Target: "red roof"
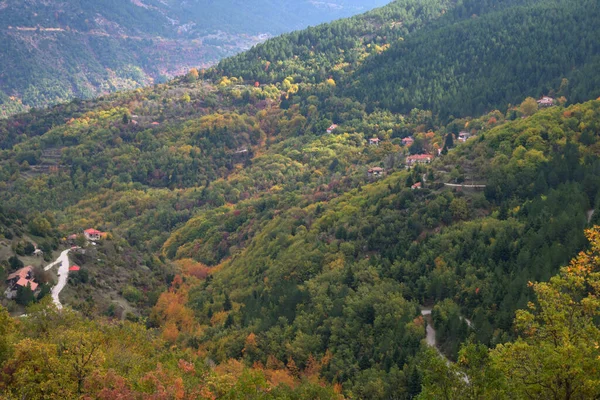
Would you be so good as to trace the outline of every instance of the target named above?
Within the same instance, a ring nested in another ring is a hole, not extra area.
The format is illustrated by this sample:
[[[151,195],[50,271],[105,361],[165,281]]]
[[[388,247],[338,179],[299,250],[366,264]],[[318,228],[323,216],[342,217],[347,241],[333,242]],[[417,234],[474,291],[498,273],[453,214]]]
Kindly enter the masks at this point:
[[[7,281],[14,280],[12,279],[18,278],[15,284],[24,287],[30,286],[31,290],[35,291],[38,286],[38,284],[32,280],[33,271],[33,267],[27,266],[11,274],[7,277]]]
[[[369,173],[379,172],[383,172],[383,168],[378,167],[374,167],[368,170]]]
[[[15,283],[18,285],[23,287],[27,287],[29,284],[30,289],[33,291],[35,291],[38,286],[38,284],[33,281],[28,279],[21,278]]]
[[[76,265],[74,265],[70,267],[69,270],[70,271],[79,271],[80,269],[80,267]]]
[[[426,154],[420,154],[418,155],[409,156],[408,159],[409,160],[421,160],[432,159],[433,157],[432,155]]]
[[[90,228],[90,229],[85,230],[84,232],[90,235],[98,235],[102,234],[102,232],[95,229]]]
[[[416,188],[420,188],[422,187],[422,183],[420,182],[418,182],[414,184],[411,187],[411,188],[416,189]]]
[[[15,278],[18,277],[21,279],[25,279],[29,275],[27,274],[33,273],[33,267],[31,266],[27,266],[23,268],[22,268],[11,274],[7,277],[7,281]]]

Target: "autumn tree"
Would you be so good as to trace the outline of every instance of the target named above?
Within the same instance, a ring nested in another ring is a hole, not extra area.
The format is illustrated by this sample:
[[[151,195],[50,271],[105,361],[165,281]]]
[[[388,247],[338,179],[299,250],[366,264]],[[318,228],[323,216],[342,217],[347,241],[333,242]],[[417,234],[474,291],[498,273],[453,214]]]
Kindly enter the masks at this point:
[[[10,316],[7,311],[4,307],[0,306],[0,366],[10,355],[11,349],[11,345],[10,336],[13,332],[14,324]]]
[[[197,81],[199,77],[199,73],[197,69],[196,68],[191,68],[186,76],[187,81],[191,83],[195,82]]]
[[[536,100],[532,97],[528,97],[522,102],[520,107],[521,111],[524,115],[529,116],[533,115],[538,109],[538,105]]]
[[[495,365],[506,377],[510,388],[518,398],[584,399],[597,398],[600,394],[600,330],[596,324],[600,311],[600,228],[596,227],[585,232],[591,245],[591,250],[579,254],[567,267],[562,268],[559,274],[546,283],[531,284],[538,302],[529,304],[528,310],[517,311],[516,326],[521,336],[514,342],[500,345],[493,351],[492,356]]]
[[[102,348],[104,345],[104,340],[101,333],[97,327],[90,327],[86,329],[70,330],[64,332],[59,341],[60,359],[71,379],[76,385],[77,394],[81,394],[87,377],[100,366],[103,360]]]

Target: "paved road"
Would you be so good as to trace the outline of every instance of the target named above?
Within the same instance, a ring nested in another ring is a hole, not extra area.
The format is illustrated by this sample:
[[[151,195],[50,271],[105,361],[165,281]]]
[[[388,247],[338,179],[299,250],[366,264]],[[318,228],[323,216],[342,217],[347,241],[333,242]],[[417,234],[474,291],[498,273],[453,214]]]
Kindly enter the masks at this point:
[[[68,254],[71,250],[69,249],[63,251],[56,261],[52,263],[45,267],[46,271],[50,269],[55,265],[60,264],[58,271],[58,283],[52,289],[52,295],[53,301],[58,309],[62,309],[62,305],[59,299],[59,295],[65,286],[67,282],[69,271],[69,261]]]
[[[433,308],[427,307],[421,307],[421,314],[425,319],[427,323],[426,328],[426,341],[427,345],[435,349],[445,362],[447,366],[451,366],[452,362],[441,352],[437,346],[436,336],[436,332],[433,326],[433,322],[431,314]],[[469,380],[468,376],[461,372],[458,372],[459,376],[465,383],[469,384]],[[471,321],[461,316],[460,318],[466,322],[472,329],[472,325]]]
[[[478,189],[486,188],[486,185],[480,184],[458,184],[444,183],[445,186],[450,187],[469,188],[480,188]]]
[[[429,346],[434,347],[437,351],[436,332],[433,326],[431,316],[432,308],[422,308],[420,313],[424,316],[427,323],[426,326],[426,341]]]

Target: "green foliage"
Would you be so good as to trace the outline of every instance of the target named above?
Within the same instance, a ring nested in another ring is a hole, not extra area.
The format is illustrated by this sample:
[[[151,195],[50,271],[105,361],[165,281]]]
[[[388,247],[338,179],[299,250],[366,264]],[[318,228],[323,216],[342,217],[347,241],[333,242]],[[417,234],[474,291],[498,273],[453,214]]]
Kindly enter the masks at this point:
[[[136,303],[139,302],[142,297],[142,293],[137,289],[131,286],[126,286],[123,290],[122,294],[125,299],[132,303]]]
[[[367,57],[384,51],[392,43],[438,18],[455,4],[451,0],[398,0],[380,8],[359,16],[283,35],[258,46],[242,54],[221,61],[212,72],[212,77],[229,76],[241,76],[249,82],[271,83],[282,82],[288,77],[292,77],[294,82],[322,83],[331,78],[335,81],[352,71]]]
[[[27,306],[32,303],[35,299],[35,298],[34,294],[29,284],[26,285],[28,286],[19,286],[17,287],[17,291],[16,302],[21,305],[26,306]]]
[[[591,71],[598,68],[599,57],[597,46],[600,35],[596,21],[599,17],[600,9],[596,1],[566,1],[541,0],[535,1],[513,2],[528,4],[521,7],[501,7],[471,14],[474,17],[452,23],[441,20],[439,30],[424,30],[393,44],[389,50],[368,60],[352,79],[351,88],[347,91],[366,103],[372,103],[406,114],[414,107],[430,109],[444,117],[476,115],[495,108],[505,109],[508,104],[516,104],[529,95],[541,96],[550,93],[559,93],[562,86],[564,95],[572,102],[579,102],[600,96],[596,77]],[[564,77],[570,82],[568,92],[561,83]],[[594,43],[592,51],[587,43]]]
[[[150,312],[126,312],[124,323],[78,322],[76,316],[33,309],[18,339],[37,342],[39,353],[21,351],[6,371],[16,371],[10,387],[12,397],[30,396],[53,369],[71,378],[58,397],[68,398],[73,393],[95,396],[103,388],[121,386],[132,393],[156,393],[154,382],[184,382],[184,389],[203,388],[220,397],[335,397],[330,388],[320,388],[314,378],[319,376],[353,398],[375,398],[509,398],[523,391],[518,382],[504,379],[506,368],[486,352],[486,347],[515,340],[514,312],[536,299],[526,282],[549,280],[572,256],[589,245],[583,233],[592,209],[598,211],[600,187],[599,157],[600,101],[540,110],[510,107],[498,100],[499,108],[485,115],[446,119],[442,109],[406,106],[406,116],[379,110],[375,99],[362,103],[343,95],[364,85],[364,70],[355,69],[417,42],[429,46],[423,37],[439,38],[464,26],[475,26],[473,37],[479,37],[480,23],[502,17],[510,27],[516,14],[536,22],[535,9],[544,17],[554,3],[533,1],[419,2],[405,0],[358,18],[289,35],[220,64],[227,76],[213,69],[214,84],[188,76],[157,87],[116,94],[91,102],[78,101],[0,121],[0,199],[7,210],[2,232],[15,235],[14,248],[23,250],[28,228],[58,247],[56,228],[64,235],[92,225],[112,233],[114,238],[73,257],[84,262],[95,293],[110,285],[99,274],[119,277],[114,289],[139,308],[155,305],[146,323],[157,331],[147,331],[136,323]],[[96,375],[57,350],[78,342],[86,349],[102,342],[93,358]],[[430,303],[440,351],[456,362],[449,366],[433,349],[425,350],[426,323],[418,308]],[[70,288],[83,300],[73,304],[88,317],[95,303],[86,282],[73,274]],[[425,153],[437,155],[431,164],[406,168],[406,156]],[[49,360],[49,367],[30,379],[27,373],[40,354]],[[212,361],[237,378],[231,382],[206,368]],[[467,129],[476,137],[454,147],[452,135]],[[97,312],[118,319],[122,310],[107,305]],[[486,188],[454,188],[447,183],[481,183]],[[378,165],[386,174],[376,180],[366,172]],[[404,94],[393,85],[372,84],[373,91],[389,86],[396,97]],[[111,335],[120,329],[128,332],[117,347]],[[557,90],[570,91],[577,80],[568,80]],[[388,49],[386,45],[406,34],[406,41]],[[415,139],[410,149],[400,143],[408,135]],[[15,210],[31,210],[21,217],[7,217]],[[531,350],[517,339],[519,355]],[[377,147],[367,145],[372,137],[383,139]],[[418,181],[424,185],[419,191],[408,188]],[[530,359],[551,365],[539,354]],[[339,126],[331,133],[325,132],[333,122]],[[70,332],[54,337],[61,326]],[[174,262],[178,274],[171,273],[169,262]],[[469,103],[451,102],[468,110]],[[377,35],[364,36],[373,26]],[[109,375],[111,368],[123,381]],[[473,72],[479,80],[487,75]]]

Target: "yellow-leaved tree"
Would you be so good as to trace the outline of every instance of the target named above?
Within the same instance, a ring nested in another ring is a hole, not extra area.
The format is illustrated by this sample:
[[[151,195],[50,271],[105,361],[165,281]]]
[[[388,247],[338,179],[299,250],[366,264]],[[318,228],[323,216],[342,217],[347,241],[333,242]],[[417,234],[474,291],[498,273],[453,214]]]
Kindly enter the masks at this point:
[[[582,252],[547,283],[530,283],[537,297],[537,304],[530,303],[528,310],[517,311],[515,324],[521,335],[515,342],[497,346],[491,355],[493,363],[505,376],[508,390],[512,398],[551,399],[591,399],[600,397],[600,330],[597,325],[600,312],[600,227],[585,231],[591,246],[589,251]]]

